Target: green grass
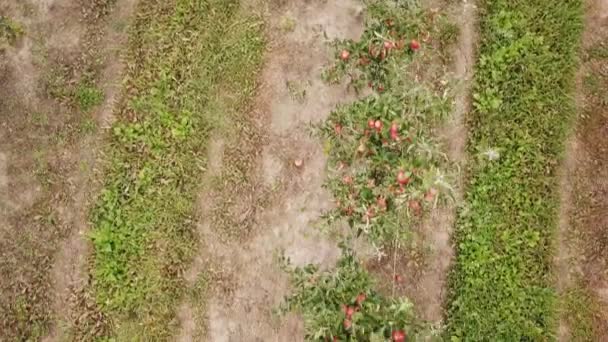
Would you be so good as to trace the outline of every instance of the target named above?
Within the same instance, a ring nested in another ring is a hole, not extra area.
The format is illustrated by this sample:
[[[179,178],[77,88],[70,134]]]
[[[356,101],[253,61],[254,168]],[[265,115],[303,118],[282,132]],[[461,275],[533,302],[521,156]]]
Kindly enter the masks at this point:
[[[223,108],[230,106],[232,111],[244,107],[254,91],[256,75],[264,48],[261,23],[258,19],[241,15],[238,0],[177,0],[146,2],[140,6],[130,37],[130,46],[123,104],[116,113],[118,121],[113,127],[106,163],[106,182],[92,213],[94,253],[92,265],[93,288],[98,305],[114,327],[108,335],[121,340],[163,340],[171,336],[175,305],[185,293],[183,280],[180,276],[189,263],[196,246],[194,214],[200,176],[205,167],[206,148],[210,130],[219,127],[225,118]]]
[[[443,50],[450,51],[449,47],[456,43],[460,34],[460,28],[457,24],[446,18],[442,16],[438,23],[438,31],[437,36],[440,44]],[[441,58],[447,59],[451,58],[450,54],[443,53]]]
[[[558,202],[556,171],[562,156],[566,134],[572,123],[574,109],[572,96],[582,22],[582,4],[580,0],[545,0],[541,1],[481,0],[481,41],[474,88],[474,108],[468,120],[471,132],[468,149],[470,155],[468,187],[465,202],[459,215],[456,234],[457,257],[451,280],[451,297],[448,304],[447,333],[453,340],[482,341],[521,341],[554,339],[555,335],[556,303],[551,269]],[[491,149],[500,153],[498,159],[490,160],[483,152]]]
[[[416,317],[413,304],[407,298],[390,298],[376,291],[375,282],[353,251],[342,246],[342,256],[333,270],[321,270],[315,265],[291,268],[288,260],[282,259],[284,269],[289,273],[293,292],[286,299],[282,307],[283,312],[295,311],[303,316],[307,341],[383,341],[392,340],[391,335],[395,332],[403,332],[410,341],[434,341],[435,334],[429,326]]]
[[[80,123],[79,132],[86,135],[95,133],[97,130],[97,124],[94,119],[89,118]]]
[[[75,101],[79,109],[85,113],[91,111],[95,107],[102,103],[104,97],[104,93],[94,85],[90,85],[85,83],[86,84],[81,84],[75,89],[74,96]]]
[[[90,75],[83,75],[80,80],[76,81],[69,76],[69,68],[54,66],[51,70],[45,77],[45,85],[47,93],[50,97],[57,100],[68,104],[73,108],[80,111],[83,115],[88,113],[103,102],[105,95],[102,90],[95,85],[94,77]]]

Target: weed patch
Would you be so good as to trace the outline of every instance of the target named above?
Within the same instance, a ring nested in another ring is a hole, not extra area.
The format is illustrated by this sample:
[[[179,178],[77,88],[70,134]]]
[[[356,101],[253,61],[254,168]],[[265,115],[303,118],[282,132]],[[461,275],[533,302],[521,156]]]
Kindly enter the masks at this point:
[[[12,45],[16,42],[18,38],[24,34],[24,31],[21,25],[13,20],[7,17],[0,15],[0,52],[7,46]]]
[[[555,324],[555,291],[552,286],[551,266],[558,200],[556,171],[560,161],[567,130],[572,122],[573,107],[572,94],[576,57],[582,25],[582,5],[580,0],[551,0],[539,2],[498,0],[481,2],[481,44],[476,70],[474,94],[474,108],[469,118],[471,133],[467,148],[470,155],[468,187],[465,202],[459,214],[456,234],[457,258],[451,279],[451,298],[448,305],[448,333],[452,340],[544,340],[554,338]]]
[[[86,84],[81,84],[76,88],[74,96],[76,102],[79,108],[83,112],[88,112],[96,106],[102,103],[104,96],[103,92],[95,86]]]
[[[413,309],[413,304],[406,299],[390,299],[374,291],[374,281],[351,250],[344,249],[342,258],[338,262],[336,268],[328,271],[320,271],[313,265],[291,269],[286,267],[291,276],[294,289],[293,294],[287,298],[283,308],[284,311],[296,311],[303,314],[307,332],[306,339],[313,341],[385,341],[389,339],[393,341],[424,340],[433,336],[434,331],[416,318]]]
[[[92,215],[94,253],[92,267],[93,288],[98,305],[116,328],[108,335],[123,339],[163,340],[170,336],[174,309],[184,290],[182,274],[195,248],[194,206],[200,173],[205,167],[205,153],[209,132],[223,120],[222,104],[230,99],[239,109],[253,93],[255,77],[264,47],[258,19],[240,16],[238,0],[178,0],[167,2],[152,1],[141,5],[130,36],[129,68],[122,104],[117,112],[117,123],[113,126],[106,166],[106,182]]]

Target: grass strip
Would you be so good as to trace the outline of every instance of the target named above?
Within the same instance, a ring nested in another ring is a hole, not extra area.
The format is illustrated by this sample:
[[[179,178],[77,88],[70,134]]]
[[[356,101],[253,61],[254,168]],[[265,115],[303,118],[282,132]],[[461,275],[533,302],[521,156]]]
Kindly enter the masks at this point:
[[[558,200],[556,171],[562,155],[566,133],[572,123],[574,75],[582,26],[582,4],[580,0],[545,0],[539,1],[481,0],[481,40],[474,87],[474,108],[469,118],[470,136],[468,147],[470,158],[468,188],[464,205],[459,215],[456,236],[457,258],[451,281],[451,296],[448,306],[448,333],[452,340],[494,341],[545,340],[555,338],[555,291],[552,287],[551,269],[554,235],[556,229]]]
[[[117,112],[117,122],[113,125],[107,157],[105,186],[92,213],[94,253],[92,269],[93,287],[98,305],[115,327],[110,335],[122,340],[165,340],[172,334],[170,323],[174,318],[174,309],[184,290],[182,275],[195,249],[195,223],[194,214],[200,176],[205,169],[206,148],[210,131],[227,118],[221,108],[244,109],[255,88],[255,80],[264,48],[261,23],[257,18],[245,17],[241,14],[239,0],[158,0],[141,3],[131,33],[123,100]]]

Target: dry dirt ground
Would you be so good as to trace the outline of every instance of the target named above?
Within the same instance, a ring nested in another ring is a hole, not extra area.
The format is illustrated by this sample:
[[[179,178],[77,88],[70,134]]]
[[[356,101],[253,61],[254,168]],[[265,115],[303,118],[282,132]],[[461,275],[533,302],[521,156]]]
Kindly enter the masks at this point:
[[[578,111],[576,129],[568,145],[561,179],[562,199],[562,207],[560,217],[560,251],[557,257],[558,277],[558,288],[563,298],[573,291],[586,294],[588,301],[570,303],[560,325],[559,337],[561,341],[582,340],[577,332],[579,322],[575,316],[580,313],[590,313],[584,317],[590,320],[590,326],[582,329],[593,330],[593,341],[608,341],[608,252],[608,182],[608,104],[606,96],[608,89],[608,0],[588,0],[586,4],[586,20],[582,43],[583,47],[582,64],[579,73],[577,101]]]
[[[253,180],[257,189],[270,189],[272,200],[264,210],[254,211],[251,203],[240,208],[240,214],[254,216],[246,239],[225,239],[208,223],[201,223],[204,255],[200,255],[189,278],[194,279],[202,267],[220,273],[222,281],[215,281],[213,294],[207,304],[207,341],[294,341],[303,339],[303,331],[297,319],[280,320],[273,311],[281,302],[287,290],[287,280],[277,261],[278,253],[284,251],[295,265],[314,263],[331,265],[340,254],[335,242],[326,239],[312,228],[315,220],[332,205],[330,195],[322,188],[326,158],[318,141],[310,137],[308,123],[323,120],[339,103],[355,99],[344,86],[328,86],[321,79],[321,73],[332,58],[330,47],[325,43],[336,38],[358,38],[363,28],[362,5],[356,1],[336,2],[310,1],[271,1],[262,13],[269,21],[268,34],[269,46],[260,80],[260,86],[252,114],[265,130],[265,144],[259,148],[259,154],[253,164],[256,175]],[[182,328],[177,340],[188,341],[193,339],[196,325],[191,318],[193,308],[186,302],[181,310]],[[209,150],[211,170],[221,168],[223,143],[219,142]],[[305,98],[294,98],[286,84],[296,84],[307,92]],[[302,167],[294,166],[295,159],[302,159]],[[210,210],[206,200],[203,212]],[[246,193],[239,196],[249,198]]]
[[[45,336],[50,340],[57,339],[70,319],[66,304],[72,287],[82,280],[87,248],[85,236],[87,203],[95,182],[94,170],[98,143],[104,131],[100,129],[109,118],[121,73],[118,51],[124,39],[127,18],[134,4],[132,0],[117,0],[117,15],[107,15],[113,9],[112,0],[85,1],[75,0],[10,0],[0,3],[0,15],[7,17],[21,26],[23,34],[15,43],[0,52],[0,250],[2,254],[0,261],[0,340],[38,339]],[[75,94],[86,78],[88,85],[104,92],[102,103],[87,111],[79,106]]]
[[[455,180],[454,202],[450,205],[436,210],[421,228],[424,244],[430,246],[430,252],[426,257],[425,266],[419,271],[419,275],[412,284],[412,288],[408,289],[407,294],[414,298],[422,317],[430,322],[439,323],[443,320],[443,306],[447,293],[446,281],[454,254],[451,237],[456,217],[456,204],[461,202],[462,194],[462,178],[460,174]],[[473,1],[467,1],[453,6],[447,10],[451,12],[450,17],[459,27],[460,35],[453,52],[453,63],[452,70],[454,77],[459,83],[455,100],[453,114],[441,129],[440,135],[450,160],[462,171],[465,167],[465,147],[467,136],[467,131],[464,119],[470,108],[470,90],[475,60],[476,26],[476,7]]]

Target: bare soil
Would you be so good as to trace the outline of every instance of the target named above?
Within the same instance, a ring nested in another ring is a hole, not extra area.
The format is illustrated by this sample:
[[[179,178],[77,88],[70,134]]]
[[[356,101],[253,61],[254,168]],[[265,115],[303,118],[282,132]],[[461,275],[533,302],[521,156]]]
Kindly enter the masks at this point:
[[[44,1],[8,1],[0,3],[0,15],[6,15],[23,27],[24,34],[14,45],[0,53],[0,246],[3,255],[0,261],[0,340],[40,339],[48,333],[47,340],[57,339],[67,322],[68,311],[66,307],[70,287],[82,280],[82,270],[88,251],[85,237],[88,196],[95,181],[94,169],[97,146],[103,131],[97,129],[111,110],[114,96],[112,92],[121,77],[117,50],[121,45],[123,34],[120,22],[126,18],[134,1],[119,0],[117,4],[121,15],[113,16],[111,22],[105,21],[111,6],[110,1],[49,0]],[[66,97],[57,95],[56,91],[74,87],[87,74],[93,74],[95,83],[106,95],[102,106],[91,112],[82,112]]]
[[[605,94],[608,88],[608,55],[596,51],[607,51],[608,27],[608,0],[591,0],[587,2],[585,28],[583,36],[583,63],[579,72],[577,102],[578,109],[577,127],[568,144],[561,179],[561,200],[559,250],[556,260],[558,289],[562,298],[570,290],[578,287],[590,296],[592,308],[567,308],[560,324],[559,341],[570,341],[580,337],[574,336],[577,327],[571,325],[576,319],[579,310],[591,312],[591,319],[593,340],[600,341],[608,341],[608,252],[608,219],[606,215],[608,211],[608,122],[608,111]]]
[[[59,341],[64,339],[70,328],[78,309],[73,307],[66,308],[65,304],[74,296],[76,291],[84,287],[87,281],[87,261],[90,254],[90,242],[86,235],[89,228],[88,214],[92,198],[101,184],[97,181],[100,177],[96,174],[98,153],[103,141],[105,130],[101,130],[96,134],[84,137],[72,151],[80,166],[67,175],[71,193],[71,202],[59,208],[60,216],[71,226],[69,235],[61,244],[55,259],[51,275],[53,286],[55,324],[45,341]],[[105,33],[100,38],[98,55],[104,60],[98,85],[105,95],[104,101],[91,113],[97,127],[108,128],[113,120],[113,109],[118,99],[124,66],[121,60],[120,52],[127,41],[127,29],[130,18],[134,11],[137,0],[117,0],[110,18],[98,28]]]
[[[431,322],[440,323],[443,318],[443,306],[447,293],[446,283],[450,267],[454,257],[454,250],[451,238],[456,217],[457,203],[461,202],[463,189],[462,184],[463,179],[460,174],[455,180],[454,202],[449,206],[435,210],[430,218],[422,226],[423,239],[432,249],[427,257],[428,261],[421,273],[421,277],[416,283],[416,289],[411,294],[418,306],[423,318]],[[462,171],[465,167],[465,148],[467,136],[467,130],[465,124],[465,117],[470,109],[470,92],[475,60],[475,44],[477,40],[476,27],[476,8],[473,1],[459,3],[451,9],[450,19],[457,23],[460,31],[460,36],[454,50],[454,63],[453,67],[454,77],[459,83],[455,100],[453,114],[441,131],[445,149],[448,153],[449,159]]]
[[[64,188],[59,179],[51,179],[46,173],[61,173],[65,167],[61,160],[61,153],[50,151],[55,135],[65,131],[71,120],[61,113],[61,106],[44,94],[44,65],[47,57],[40,52],[47,44],[37,42],[37,35],[46,32],[48,41],[62,41],[55,35],[66,36],[65,42],[74,40],[72,33],[84,29],[77,20],[79,16],[76,4],[65,2],[61,8],[52,3],[22,4],[11,2],[2,4],[2,11],[24,26],[25,35],[15,46],[5,50],[0,75],[0,108],[2,120],[0,148],[5,163],[3,176],[7,191],[2,191],[2,227],[0,241],[2,253],[0,286],[3,296],[0,300],[1,336],[8,339],[29,336],[39,337],[50,323],[49,311],[51,286],[44,270],[50,268],[55,248],[51,243],[61,239],[67,230],[57,220],[57,213],[51,207],[63,200]],[[61,46],[66,55],[58,56],[49,49],[48,53],[63,59],[74,53],[72,46]]]
[[[243,203],[241,214],[254,213],[251,227],[241,231],[248,236],[244,239],[226,239],[218,229],[209,224],[201,224],[202,254],[194,264],[195,270],[187,277],[194,280],[203,263],[212,276],[214,290],[207,303],[206,339],[212,341],[303,341],[303,326],[296,316],[279,317],[274,312],[288,290],[287,280],[277,261],[281,251],[296,265],[315,263],[327,266],[332,266],[340,253],[336,245],[312,226],[322,213],[332,207],[331,196],[321,187],[324,180],[326,157],[319,142],[309,135],[308,124],[323,120],[338,104],[356,99],[344,86],[330,86],[321,81],[321,71],[333,58],[328,42],[336,38],[358,38],[363,30],[362,5],[355,0],[336,2],[313,1],[271,1],[257,7],[269,21],[268,33],[269,45],[258,93],[252,113],[266,137],[253,164],[256,175],[252,181],[256,189],[271,189],[271,201],[260,210],[251,211],[246,208],[260,207],[254,203]],[[186,302],[179,315],[182,320],[178,341],[189,341],[193,339],[193,324],[187,313],[193,309]],[[289,82],[300,85],[306,92],[305,98],[295,98],[287,86]],[[215,160],[219,154],[211,152],[210,165],[224,164]],[[296,158],[304,162],[300,167],[295,166]],[[263,200],[253,196],[253,201]],[[244,192],[240,197],[249,198]]]

